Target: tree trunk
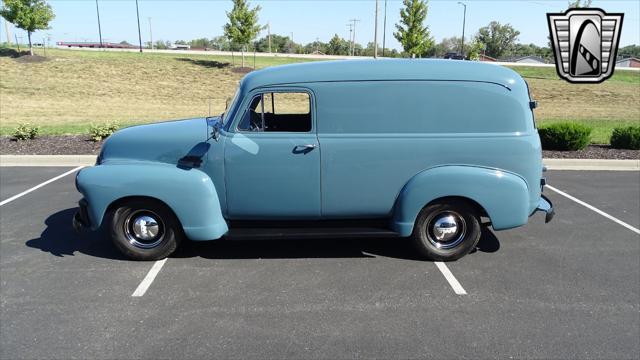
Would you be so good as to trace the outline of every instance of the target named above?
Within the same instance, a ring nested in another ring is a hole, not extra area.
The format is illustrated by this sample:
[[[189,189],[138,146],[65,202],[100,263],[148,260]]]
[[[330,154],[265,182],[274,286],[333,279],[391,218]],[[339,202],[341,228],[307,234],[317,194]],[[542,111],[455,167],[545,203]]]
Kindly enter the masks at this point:
[[[29,32],[28,31],[28,35],[29,47],[30,55],[32,56],[34,55],[33,51],[31,35],[33,33]]]
[[[244,52],[245,50],[243,46],[242,51],[242,66],[244,69],[245,65],[245,54]]]

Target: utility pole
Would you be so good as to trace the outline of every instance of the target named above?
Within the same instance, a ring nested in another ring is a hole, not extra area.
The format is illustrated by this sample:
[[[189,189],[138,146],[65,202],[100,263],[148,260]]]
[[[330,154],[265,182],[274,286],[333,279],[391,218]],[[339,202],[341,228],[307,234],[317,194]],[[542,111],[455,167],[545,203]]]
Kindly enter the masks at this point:
[[[294,34],[295,33],[291,32],[291,41],[290,52],[295,53],[297,52],[296,45],[293,38]]]
[[[141,33],[140,26],[139,9],[138,4],[138,0],[136,0],[136,4],[137,20],[138,29],[139,37],[139,50],[141,54],[143,52],[142,48]]]
[[[352,56],[355,55],[355,46],[356,28],[356,23],[362,21],[358,19],[350,19],[349,21],[353,23],[353,29],[352,48]]]
[[[272,52],[271,43],[270,23],[268,21],[267,25],[268,37],[268,52],[270,53]]]
[[[152,33],[151,19],[153,18],[149,17],[148,18],[149,24],[150,42],[150,46],[152,50],[154,49]]]
[[[351,22],[346,25],[349,27],[349,47],[350,45],[349,52],[350,57],[352,54],[352,48],[353,44],[352,39],[353,28],[353,24]]]
[[[466,16],[466,9],[467,5],[466,4],[462,2],[458,2],[458,4],[462,5],[464,7],[463,24],[462,34],[461,45],[461,53],[463,60],[464,58],[464,40]]]
[[[103,46],[101,30],[100,18],[99,11],[98,0],[96,0],[96,5],[97,17],[99,32],[100,48],[104,47]]]
[[[387,8],[387,0],[385,0],[384,5],[384,11],[383,30],[383,34],[382,53],[382,57],[385,57],[386,36],[386,28]]]
[[[377,44],[378,38],[378,0],[376,0],[375,3],[375,17],[374,36],[374,51],[373,56],[375,60],[377,58],[378,42]]]

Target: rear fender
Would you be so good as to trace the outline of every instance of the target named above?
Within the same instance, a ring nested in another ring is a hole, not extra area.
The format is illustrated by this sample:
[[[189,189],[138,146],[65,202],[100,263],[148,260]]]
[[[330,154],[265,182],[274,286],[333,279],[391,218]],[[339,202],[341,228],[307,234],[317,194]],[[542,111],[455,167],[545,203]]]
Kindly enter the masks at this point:
[[[489,217],[495,230],[507,229],[523,225],[527,222],[529,213],[528,209],[529,201],[528,188],[525,180],[515,174],[495,169],[461,165],[451,165],[428,169],[414,176],[402,189],[395,204],[392,228],[402,236],[407,236],[411,235],[417,216],[423,207],[435,200],[446,197],[460,197],[472,200],[481,206]]]
[[[176,215],[180,222],[187,237],[193,240],[207,240],[219,238],[227,232],[228,228],[223,216],[215,187],[210,177],[200,170],[194,169],[181,169],[173,165],[168,164],[141,162],[122,164],[108,164],[83,169],[78,173],[75,184],[88,203],[88,213],[92,229],[96,229],[102,224],[104,216],[109,206],[120,199],[128,197],[148,197],[157,199],[165,203]]]

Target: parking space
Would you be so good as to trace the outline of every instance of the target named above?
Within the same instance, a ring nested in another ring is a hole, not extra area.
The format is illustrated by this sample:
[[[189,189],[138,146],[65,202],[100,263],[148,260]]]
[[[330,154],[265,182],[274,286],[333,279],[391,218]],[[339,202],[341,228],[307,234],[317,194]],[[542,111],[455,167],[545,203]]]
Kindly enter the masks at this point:
[[[142,297],[132,296],[155,263],[125,261],[102,234],[75,235],[69,224],[80,196],[73,187],[73,173],[0,207],[0,358],[174,358],[178,357],[257,358],[449,357],[470,358],[537,357],[550,358],[629,358],[640,352],[640,262],[640,235],[557,193],[545,191],[557,209],[556,218],[547,225],[539,214],[523,228],[500,232],[484,231],[477,252],[446,266],[468,294],[458,295],[436,264],[417,259],[410,245],[402,239],[363,239],[188,242],[162,266]],[[638,172],[548,172],[548,183],[636,227],[640,218]],[[1,168],[3,200],[72,169],[66,168]]]

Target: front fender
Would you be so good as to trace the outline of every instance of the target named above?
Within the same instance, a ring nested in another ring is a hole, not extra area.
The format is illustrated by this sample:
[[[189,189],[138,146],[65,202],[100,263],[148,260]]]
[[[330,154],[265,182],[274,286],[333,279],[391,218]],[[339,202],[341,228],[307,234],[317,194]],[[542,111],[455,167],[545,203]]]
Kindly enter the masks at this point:
[[[494,229],[499,230],[511,228],[523,225],[527,222],[529,213],[528,209],[529,203],[528,187],[524,179],[515,174],[499,170],[487,168],[461,165],[451,165],[428,169],[414,176],[402,189],[395,204],[392,226],[402,237],[411,235],[416,218],[423,207],[434,200],[445,197],[463,197],[473,200],[481,206],[490,218]]]
[[[163,202],[172,209],[181,223],[185,233],[190,240],[207,240],[219,238],[229,230],[222,214],[219,201],[215,187],[210,177],[200,170],[192,169],[184,170],[169,164],[142,162],[101,165],[84,169],[79,172],[76,179],[76,186],[88,203],[88,213],[92,228],[97,229],[101,224],[108,207],[116,201],[125,197],[140,196],[155,198]]]

